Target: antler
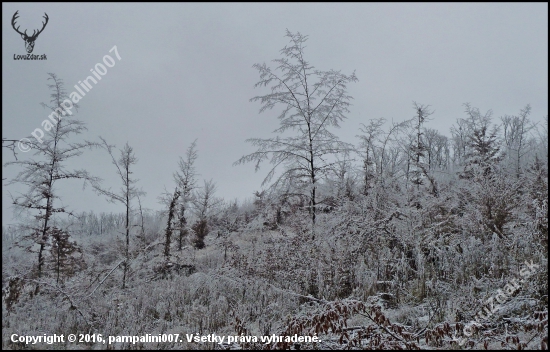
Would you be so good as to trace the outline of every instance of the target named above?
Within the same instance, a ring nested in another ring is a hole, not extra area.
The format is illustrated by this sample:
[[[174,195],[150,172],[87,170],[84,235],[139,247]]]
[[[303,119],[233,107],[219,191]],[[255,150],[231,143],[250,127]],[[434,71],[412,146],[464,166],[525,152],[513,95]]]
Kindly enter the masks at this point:
[[[45,28],[48,22],[49,18],[46,12],[44,16],[42,17],[45,18],[45,22],[42,23],[43,25],[42,29],[41,29],[36,32],[37,30],[33,30],[33,34],[30,36],[27,35],[27,30],[23,33],[19,30],[20,26],[16,27],[15,28],[16,23],[16,19],[20,16],[18,16],[18,11],[16,11],[16,12],[12,18],[12,26],[17,33],[30,39],[35,39]]]
[[[49,18],[46,12],[44,17],[43,15],[43,18],[45,18],[45,22],[42,23],[43,25],[42,29],[38,30],[38,31],[35,35],[36,30],[33,30],[33,35],[29,38],[34,38],[38,36],[45,28],[48,22]]]
[[[20,26],[19,25],[16,29],[15,27],[16,23],[16,19],[18,18],[18,9],[14,15],[13,14],[12,21],[12,26],[15,31],[21,35],[26,35],[26,30],[25,33],[20,32],[19,29]]]

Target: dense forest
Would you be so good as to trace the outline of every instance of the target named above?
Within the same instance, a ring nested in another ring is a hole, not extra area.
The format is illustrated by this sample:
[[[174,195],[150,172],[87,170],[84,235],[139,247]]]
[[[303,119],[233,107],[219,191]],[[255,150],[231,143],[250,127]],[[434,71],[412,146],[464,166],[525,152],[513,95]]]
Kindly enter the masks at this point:
[[[2,146],[14,150],[14,159],[5,163],[20,173],[3,185],[6,193],[13,184],[24,185],[26,193],[11,196],[19,225],[2,228],[2,348],[7,349],[104,349],[480,349],[548,349],[548,117],[531,117],[529,104],[498,118],[465,102],[463,118],[457,119],[449,132],[426,128],[427,121],[438,117],[430,105],[412,102],[410,118],[399,122],[377,118],[366,121],[357,132],[357,140],[341,141],[335,133],[352,107],[347,87],[359,78],[336,70],[320,71],[306,61],[305,36],[287,31],[289,43],[271,64],[257,64],[259,96],[250,99],[266,114],[276,113],[280,124],[273,137],[246,140],[257,150],[235,161],[235,167],[254,167],[266,177],[251,198],[228,200],[217,197],[215,180],[199,180],[196,160],[202,157],[198,141],[187,141],[188,147],[173,170],[173,184],[159,198],[159,211],[141,208],[143,193],[133,167],[139,162],[130,141],[120,149],[104,140],[90,141],[84,123],[75,116],[61,116],[68,95],[60,78],[50,73],[52,122],[42,143],[29,138],[30,155],[15,154],[15,142],[4,138]],[[72,209],[61,200],[58,191],[70,178],[87,182],[99,196],[119,205],[120,213],[95,213],[87,209]],[[179,341],[132,342],[120,341],[105,344],[96,341],[26,344],[12,339],[13,334],[34,336],[72,333],[106,337],[179,334]],[[85,157],[88,149],[103,150],[120,182],[107,186],[90,170],[72,170],[71,159]],[[258,339],[236,338],[222,343],[190,341],[186,334],[253,337]],[[311,342],[284,339],[260,340],[260,336],[289,336],[318,337]]]

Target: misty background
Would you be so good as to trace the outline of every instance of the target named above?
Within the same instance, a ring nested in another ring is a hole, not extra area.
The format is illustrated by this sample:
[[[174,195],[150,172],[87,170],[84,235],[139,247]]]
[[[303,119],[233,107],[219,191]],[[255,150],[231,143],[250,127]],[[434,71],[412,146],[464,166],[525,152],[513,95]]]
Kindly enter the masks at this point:
[[[273,68],[272,60],[280,57],[279,50],[287,44],[286,29],[308,35],[306,59],[319,70],[341,70],[345,75],[355,71],[360,82],[348,85],[349,93],[354,99],[348,119],[336,133],[346,142],[357,144],[360,124],[379,117],[399,121],[414,117],[413,102],[430,105],[435,112],[426,126],[447,135],[456,118],[465,118],[463,103],[468,103],[484,112],[492,108],[494,121],[501,116],[517,114],[527,103],[532,105],[532,121],[543,121],[548,112],[548,3],[510,4],[372,4],[255,4],[149,3],[143,4],[3,3],[2,46],[2,138],[18,140],[29,135],[50,114],[39,103],[49,101],[48,72],[54,73],[65,82],[65,88],[70,94],[74,85],[91,74],[90,70],[116,45],[121,58],[82,99],[76,118],[86,122],[88,131],[70,141],[104,139],[120,148],[128,141],[139,160],[134,169],[138,184],[147,194],[142,200],[144,208],[161,209],[157,197],[166,190],[174,191],[173,172],[177,170],[178,159],[196,138],[199,157],[195,165],[200,179],[213,179],[218,185],[217,195],[226,199],[247,199],[260,188],[267,171],[267,164],[255,174],[254,165],[232,166],[241,156],[256,150],[244,140],[255,137],[267,138],[278,125],[276,109],[258,115],[260,104],[248,102],[250,98],[267,93],[269,88],[253,88],[259,77],[252,64],[265,62]],[[111,204],[78,181],[64,181],[60,201],[76,211],[123,211],[119,204]],[[103,150],[87,152],[69,168],[86,168],[91,174],[103,178],[105,186],[118,189],[120,183],[109,155]],[[44,13],[48,14],[49,22],[36,41],[33,54],[47,54],[47,61],[14,60],[14,55],[26,54],[23,40],[11,27],[11,18],[19,10],[18,25],[30,32],[41,27]],[[10,195],[26,189],[16,185],[5,186],[20,170],[16,167],[3,167],[2,212],[5,226],[13,222]],[[3,163],[14,160],[11,150],[2,147]],[[19,159],[33,156],[18,152]]]

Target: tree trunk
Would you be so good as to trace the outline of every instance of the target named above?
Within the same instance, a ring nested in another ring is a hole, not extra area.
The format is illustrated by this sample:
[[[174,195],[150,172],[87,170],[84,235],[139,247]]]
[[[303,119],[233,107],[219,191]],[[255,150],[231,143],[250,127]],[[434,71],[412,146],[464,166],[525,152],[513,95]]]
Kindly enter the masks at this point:
[[[183,247],[183,240],[187,233],[186,225],[187,223],[185,216],[185,206],[182,205],[180,214],[179,229],[178,252],[179,251],[181,251]]]
[[[129,167],[127,167],[126,170],[126,226],[126,237],[125,260],[122,289],[125,289],[126,285],[126,280],[129,262],[129,223],[130,207],[129,200],[130,194],[129,171]]]
[[[170,250],[172,230],[172,221],[175,207],[177,199],[179,198],[179,193],[177,189],[178,188],[176,188],[169,206],[168,220],[165,235],[165,242],[164,255],[166,260],[168,260],[170,255]]]

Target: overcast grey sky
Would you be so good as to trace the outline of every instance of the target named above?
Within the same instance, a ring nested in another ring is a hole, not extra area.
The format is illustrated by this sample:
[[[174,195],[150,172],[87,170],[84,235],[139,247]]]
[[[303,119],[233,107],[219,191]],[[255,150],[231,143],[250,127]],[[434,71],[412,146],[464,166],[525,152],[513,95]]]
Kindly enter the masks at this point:
[[[359,125],[379,116],[400,121],[413,116],[412,101],[431,105],[435,112],[428,126],[448,135],[450,126],[465,114],[462,104],[468,102],[484,111],[492,108],[495,119],[505,114],[515,114],[528,103],[532,106],[532,119],[540,120],[548,114],[548,3],[483,3],[449,4],[417,3],[397,4],[360,3],[346,4],[322,3],[285,4],[223,3],[177,3],[2,3],[2,44],[2,137],[15,140],[28,136],[49,115],[38,103],[48,101],[47,72],[53,72],[63,79],[69,93],[116,44],[121,58],[81,101],[77,118],[86,122],[88,131],[79,137],[95,141],[100,136],[120,148],[128,141],[139,160],[134,172],[146,194],[144,207],[160,209],[157,198],[165,189],[174,190],[172,175],[189,144],[196,138],[199,154],[197,170],[203,178],[217,181],[219,197],[244,199],[260,188],[266,167],[255,173],[253,164],[233,167],[232,163],[255,149],[244,139],[255,137],[269,137],[277,125],[277,111],[258,114],[260,104],[248,102],[251,97],[268,92],[253,87],[259,78],[252,64],[267,62],[280,57],[279,50],[288,43],[285,30],[309,35],[305,58],[319,70],[337,69],[349,74],[355,70],[360,82],[349,85],[349,92],[354,98],[351,112],[338,133],[346,141],[356,143]],[[122,211],[121,205],[111,205],[88,189],[82,192],[81,183],[71,181],[61,186],[64,202],[77,211]],[[14,55],[25,54],[24,42],[11,26],[11,18],[18,9],[21,29],[39,29],[45,11],[50,21],[36,41],[33,54],[47,54],[47,61],[14,61]],[[105,179],[105,185],[118,188],[120,182],[106,152],[90,152],[75,163],[75,167],[85,166],[90,172]],[[9,219],[11,214],[8,192],[16,193],[18,189],[3,182],[3,219]],[[3,167],[3,178],[12,178],[18,170],[14,167]],[[3,162],[14,160],[10,150],[3,150]]]

